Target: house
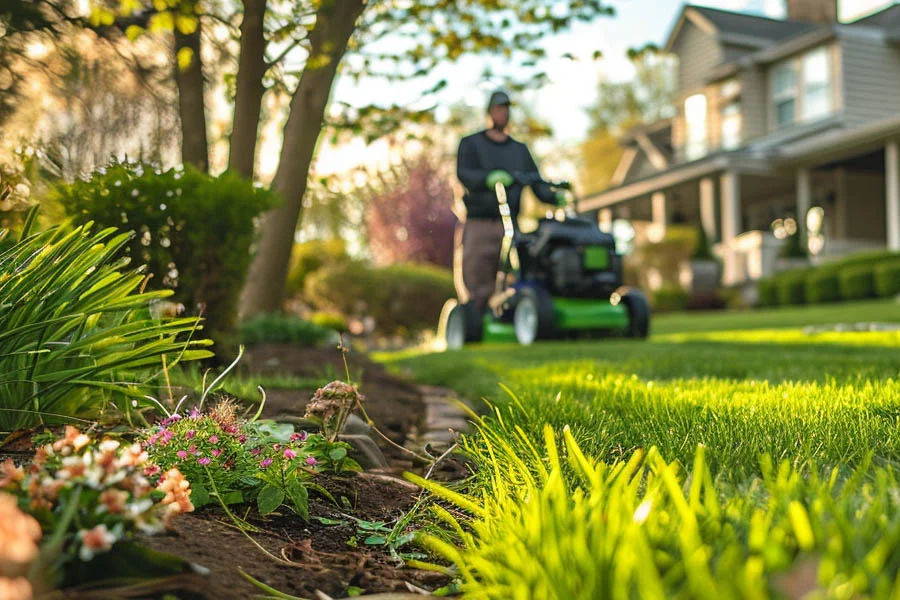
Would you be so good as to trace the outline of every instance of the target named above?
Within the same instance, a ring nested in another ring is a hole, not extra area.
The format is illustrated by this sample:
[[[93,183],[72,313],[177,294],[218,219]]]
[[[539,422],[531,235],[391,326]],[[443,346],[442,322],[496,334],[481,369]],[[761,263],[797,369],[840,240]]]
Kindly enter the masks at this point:
[[[734,286],[773,273],[782,241],[772,231],[775,220],[792,218],[798,227],[805,228],[810,211],[825,218],[813,237],[824,242],[818,258],[825,260],[861,249],[885,247],[900,251],[900,4],[889,3],[883,10],[849,23],[837,22],[837,0],[787,0],[788,19],[778,20],[690,5],[684,6],[664,47],[679,59],[677,114],[672,118],[632,129],[623,142],[626,149],[609,188],[581,199],[582,210],[596,211],[602,227],[610,227],[614,218],[648,222],[651,236],[661,237],[669,223],[702,225],[724,263],[723,283]]]

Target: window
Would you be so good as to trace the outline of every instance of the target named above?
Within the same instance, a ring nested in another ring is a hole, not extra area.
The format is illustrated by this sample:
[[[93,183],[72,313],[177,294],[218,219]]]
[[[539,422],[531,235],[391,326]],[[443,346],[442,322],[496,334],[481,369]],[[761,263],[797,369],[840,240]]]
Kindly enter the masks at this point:
[[[730,150],[740,146],[741,138],[741,125],[742,121],[741,110],[741,105],[739,100],[735,100],[725,105],[721,110],[721,145],[723,149]]]
[[[821,48],[806,55],[803,59],[803,79],[804,85],[802,118],[805,120],[812,119],[828,115],[831,111],[830,61],[827,48]]]
[[[775,130],[795,123],[808,121],[827,116],[834,111],[832,76],[832,55],[830,46],[824,46],[811,51],[797,58],[791,59],[778,65],[773,69],[771,82],[773,115],[772,120]]]
[[[776,129],[793,123],[795,119],[797,96],[797,81],[794,62],[790,62],[777,66],[774,73],[773,97]]]
[[[703,156],[707,149],[707,102],[705,94],[695,94],[685,99],[685,121],[686,125],[685,156],[689,161]]]

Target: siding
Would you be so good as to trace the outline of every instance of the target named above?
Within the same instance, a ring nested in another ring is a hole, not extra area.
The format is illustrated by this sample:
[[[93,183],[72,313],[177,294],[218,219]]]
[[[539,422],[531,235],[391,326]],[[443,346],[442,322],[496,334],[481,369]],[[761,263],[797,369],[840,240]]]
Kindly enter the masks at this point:
[[[741,137],[743,144],[767,134],[767,80],[762,69],[754,67],[741,70],[741,87],[742,132]]]
[[[844,33],[841,40],[842,72],[844,85],[842,89],[845,118],[848,126],[856,126],[885,118],[896,116],[900,105],[900,49],[891,46],[881,39],[876,39],[867,32]]]
[[[704,32],[688,21],[684,25],[672,49],[679,58],[679,97],[683,97],[695,91],[703,85],[704,80],[710,73],[714,67],[720,63],[723,57],[723,51],[715,37]]]
[[[626,176],[624,183],[626,183],[651,175],[661,172],[655,168],[643,152],[644,151],[639,151]]]

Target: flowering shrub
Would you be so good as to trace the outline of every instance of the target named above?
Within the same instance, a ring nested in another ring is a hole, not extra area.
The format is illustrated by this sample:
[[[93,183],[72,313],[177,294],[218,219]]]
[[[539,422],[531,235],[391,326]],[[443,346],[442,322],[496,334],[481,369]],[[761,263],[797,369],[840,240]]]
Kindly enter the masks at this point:
[[[27,471],[9,459],[0,465],[0,489],[16,497],[21,508],[31,514],[44,532],[62,537],[61,553],[56,568],[77,561],[90,561],[99,555],[107,553],[116,544],[131,537],[135,531],[154,533],[161,531],[175,515],[193,510],[190,484],[176,468],[164,472],[148,461],[148,455],[138,443],[128,444],[109,438],[97,440],[71,426],[66,426],[64,437],[51,441],[39,447]]]
[[[191,481],[194,492],[192,498],[194,505],[201,506],[210,502],[214,494],[224,505],[256,500],[260,513],[269,514],[285,503],[300,516],[308,519],[308,486],[316,473],[323,471],[339,472],[360,470],[359,464],[347,455],[350,446],[343,442],[332,441],[320,435],[294,431],[291,425],[276,425],[241,419],[237,416],[237,406],[226,399],[204,414],[195,408],[183,416],[173,414],[145,433],[143,443],[153,462],[164,469],[176,468]]]

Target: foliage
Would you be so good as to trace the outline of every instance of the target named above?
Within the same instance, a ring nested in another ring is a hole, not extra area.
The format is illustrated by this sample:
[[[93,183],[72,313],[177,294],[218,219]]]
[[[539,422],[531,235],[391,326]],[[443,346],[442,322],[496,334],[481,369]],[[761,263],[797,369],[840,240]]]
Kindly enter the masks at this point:
[[[888,260],[876,265],[875,268],[875,289],[878,297],[892,297],[900,294],[900,260]]]
[[[294,431],[294,426],[253,419],[248,421],[238,414],[238,405],[225,399],[205,413],[194,407],[184,417],[175,412],[155,427],[145,432],[144,445],[152,460],[163,468],[179,468],[193,482],[195,506],[202,506],[216,499],[225,504],[255,501],[262,514],[274,512],[283,502],[304,519],[308,519],[308,487],[315,485],[311,480],[319,470],[360,470],[356,462],[346,458],[347,444],[331,443],[321,435]]]
[[[65,436],[57,439],[51,434],[36,438],[40,444],[27,474],[23,466],[16,467],[10,458],[0,468],[0,489],[17,497],[20,508],[35,517],[46,539],[37,571],[53,585],[74,584],[106,569],[105,577],[113,573],[124,578],[128,573],[116,569],[117,554],[128,553],[133,560],[140,558],[130,549],[129,540],[137,533],[158,533],[178,514],[193,511],[191,483],[175,468],[162,472],[159,467],[147,461],[147,455],[139,444],[125,444],[111,438],[95,439],[71,426],[66,426]],[[102,563],[85,566],[87,562]]]
[[[813,270],[807,277],[805,287],[805,302],[809,304],[813,304],[825,302],[834,302],[840,300],[842,296],[839,286],[839,279],[838,274],[830,271]]]
[[[669,286],[655,290],[652,294],[652,305],[654,312],[675,312],[685,310],[689,297],[688,292],[679,287]]]
[[[348,324],[346,319],[341,315],[336,313],[319,311],[309,315],[309,321],[314,324],[327,329],[343,333],[348,331]]]
[[[845,268],[840,270],[838,280],[841,298],[845,300],[857,300],[875,297],[874,265],[870,264],[863,264]]]
[[[448,270],[428,265],[412,264],[373,268],[360,261],[353,261],[331,268],[323,268],[307,280],[306,297],[318,307],[339,312],[349,319],[360,319],[370,315],[374,320],[377,331],[387,334],[419,331],[435,326],[443,303],[455,293],[452,275]]]
[[[715,260],[706,232],[705,228],[701,226],[697,228],[697,233],[696,244],[692,256],[692,260]]]
[[[680,287],[680,271],[691,259],[697,244],[696,232],[693,228],[684,226],[672,225],[667,227],[665,237],[659,241],[646,241],[636,246],[633,252],[625,257],[625,264],[637,269],[638,275],[638,287],[649,289],[653,287],[650,283],[650,273],[655,271],[661,278],[660,286],[670,288]]]
[[[128,260],[116,259],[131,235],[117,234],[113,228],[94,233],[89,226],[51,228],[23,240],[0,254],[0,295],[6,306],[0,314],[0,426],[7,431],[40,423],[98,417],[114,405],[122,414],[130,414],[132,402],[145,404],[143,395],[154,377],[141,374],[161,366],[165,357],[168,364],[208,357],[210,353],[199,348],[209,342],[187,340],[197,327],[197,318],[156,320],[149,317],[148,304],[170,295],[165,291],[136,293],[144,278],[140,273],[122,270]]]
[[[373,258],[377,264],[407,263],[413,261],[451,268],[453,263],[453,237],[457,219],[452,211],[453,193],[448,176],[433,156],[424,153],[376,175],[371,174],[363,188],[367,206],[366,229]]]
[[[321,268],[347,262],[350,258],[346,249],[346,243],[340,239],[319,239],[295,244],[292,253],[290,271],[288,277],[287,290],[289,295],[294,296],[303,292],[307,278]]]
[[[798,230],[795,234],[789,235],[780,249],[779,257],[788,259],[796,258],[803,259],[808,258],[808,250],[805,243],[805,239],[804,230]]]
[[[241,323],[239,329],[242,343],[248,345],[264,343],[288,343],[311,347],[316,346],[333,336],[328,328],[308,320],[304,320],[296,316],[281,314],[258,314]]]
[[[757,283],[758,303],[760,307],[772,307],[778,305],[777,287],[775,279],[771,278],[764,278]]]
[[[806,280],[809,274],[809,269],[796,269],[786,272],[779,277],[776,283],[778,301],[780,305],[797,305],[806,303]]]
[[[103,226],[127,228],[137,233],[127,244],[131,259],[148,265],[151,289],[173,289],[175,300],[204,315],[206,333],[222,346],[227,346],[235,321],[238,296],[250,261],[255,217],[274,204],[274,196],[231,173],[211,177],[193,169],[161,171],[150,166],[136,163],[113,163],[106,169],[94,173],[90,179],[59,185],[54,196],[74,218],[80,221],[95,221]],[[224,354],[228,347],[217,348],[217,352]]]

